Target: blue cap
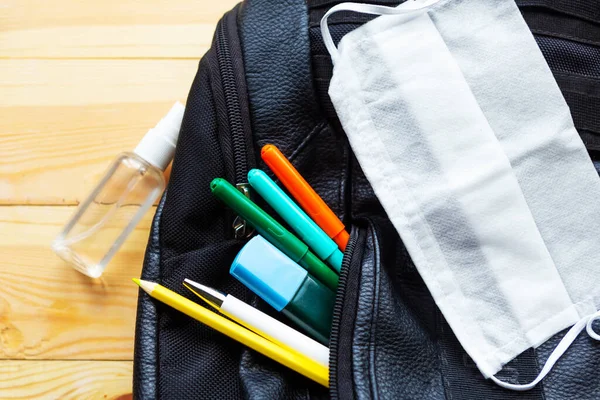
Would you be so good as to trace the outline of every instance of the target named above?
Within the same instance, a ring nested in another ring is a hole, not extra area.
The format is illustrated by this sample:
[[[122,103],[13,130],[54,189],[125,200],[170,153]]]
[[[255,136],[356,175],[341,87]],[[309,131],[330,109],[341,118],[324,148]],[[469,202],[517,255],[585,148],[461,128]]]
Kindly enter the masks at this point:
[[[286,307],[296,294],[298,290],[305,280],[308,272],[275,247],[261,236],[257,235],[242,248],[231,265],[230,274],[263,299],[278,311]]]

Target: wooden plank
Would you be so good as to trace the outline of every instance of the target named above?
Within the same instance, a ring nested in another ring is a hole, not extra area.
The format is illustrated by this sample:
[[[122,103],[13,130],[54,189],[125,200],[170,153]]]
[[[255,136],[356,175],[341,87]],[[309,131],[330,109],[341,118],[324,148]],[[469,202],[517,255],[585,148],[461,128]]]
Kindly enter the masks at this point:
[[[0,204],[77,204],[89,191],[114,157],[122,151],[132,150],[147,130],[155,125],[176,100],[185,100],[197,68],[197,60],[2,60],[0,64],[0,124]]]
[[[0,399],[131,399],[133,340],[138,289],[129,278],[139,276],[153,211],[148,213],[110,264],[102,279],[92,280],[73,270],[51,252],[50,243],[73,211],[74,207],[23,206],[18,204],[77,204],[96,182],[111,159],[120,151],[132,149],[144,133],[162,117],[175,100],[185,100],[197,68],[198,59],[210,45],[216,21],[239,0],[145,0],[106,0],[99,2],[72,0],[1,0],[0,6],[0,176],[0,219],[0,383]]]
[[[199,58],[207,49],[211,41],[216,23],[222,14],[233,7],[239,0],[180,0],[176,2],[165,0],[148,0],[141,3],[137,0],[107,0],[99,2],[83,2],[79,0],[64,0],[58,3],[45,0],[4,0],[1,5],[0,20],[0,58],[139,58],[143,57],[158,58]]]
[[[115,26],[75,26],[11,31],[0,35],[0,58],[136,58],[181,58],[198,59],[210,46],[216,24],[189,25],[137,25]]]
[[[0,18],[0,27],[4,30],[53,26],[88,25],[128,25],[141,23],[148,24],[185,24],[205,22],[216,22],[224,12],[240,2],[240,0],[221,0],[217,2],[212,0],[180,0],[176,2],[169,0],[145,0],[143,4],[136,0],[105,0],[101,2],[83,2],[79,0],[63,0],[59,1],[37,0],[3,0]]]
[[[0,107],[37,106],[83,106],[103,104],[130,103],[148,103],[185,98],[188,92],[198,64],[198,60],[119,60],[15,60],[9,59],[0,61]]]
[[[53,399],[67,400],[94,399],[103,399],[124,400],[132,398],[132,374],[133,366],[131,361],[2,361],[0,365],[0,398],[8,400]]]
[[[88,278],[71,268],[51,251],[49,245],[73,211],[75,207],[50,207],[13,206],[0,208],[0,323],[0,359],[91,359],[132,360],[133,342],[138,289],[130,278],[139,277],[153,212],[149,211],[108,266],[103,278],[95,280]]]

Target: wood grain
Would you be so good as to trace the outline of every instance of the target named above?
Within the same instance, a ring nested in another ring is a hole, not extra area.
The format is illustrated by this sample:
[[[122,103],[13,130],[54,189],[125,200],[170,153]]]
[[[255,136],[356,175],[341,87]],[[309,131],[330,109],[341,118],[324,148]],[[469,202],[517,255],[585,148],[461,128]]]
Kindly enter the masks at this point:
[[[197,68],[197,61],[178,60],[0,60],[0,125],[0,204],[77,204],[91,189],[112,159],[121,151],[132,150],[141,138],[169,109],[176,100],[184,101]]]
[[[74,0],[51,1],[45,0],[2,0],[0,16],[0,57],[7,58],[184,58],[197,59],[210,45],[215,25],[220,16],[239,2],[234,0],[179,0],[175,2],[166,0],[147,0],[143,2],[136,0],[108,0],[97,2]]]
[[[0,352],[0,399],[131,399],[133,342],[136,304],[138,290],[129,278],[139,275],[153,212],[148,213],[110,264],[101,280],[92,280],[73,270],[51,252],[50,243],[78,204],[89,191],[117,153],[132,149],[148,129],[154,126],[176,100],[184,102],[197,69],[199,59],[212,42],[214,28],[222,14],[233,7],[238,0],[104,0],[99,2],[75,0],[0,0],[0,177]]]
[[[154,210],[149,211],[108,266],[102,279],[94,280],[86,277],[71,268],[51,251],[50,244],[75,207],[38,207],[15,206],[0,208],[0,329],[0,359],[97,359],[132,360],[133,339],[138,289],[130,278],[139,276],[149,229]]]
[[[198,64],[197,60],[75,60],[33,60],[7,59],[0,62],[0,107],[39,106],[81,106],[107,104],[138,103],[151,103],[169,100],[184,99],[188,92]]]
[[[89,361],[2,361],[0,365],[0,398],[5,400],[56,399],[66,400],[101,399],[125,400],[131,399],[132,381],[132,362],[128,361],[97,362]]]

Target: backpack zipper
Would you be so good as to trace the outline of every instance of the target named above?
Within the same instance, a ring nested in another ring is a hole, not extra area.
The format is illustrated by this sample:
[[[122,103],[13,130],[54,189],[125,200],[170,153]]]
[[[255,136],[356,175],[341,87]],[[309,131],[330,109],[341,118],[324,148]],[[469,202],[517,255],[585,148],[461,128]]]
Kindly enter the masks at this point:
[[[346,295],[347,283],[351,265],[354,258],[355,249],[357,245],[358,237],[360,232],[358,228],[353,228],[351,235],[345,250],[340,272],[340,277],[334,307],[329,346],[330,350],[330,362],[329,366],[330,382],[330,398],[337,399],[341,398],[337,385],[332,384],[332,380],[337,378],[336,374],[338,370],[338,357],[340,324],[344,310],[344,302]]]
[[[230,48],[229,39],[223,21],[220,21],[217,30],[217,41],[218,45],[216,50],[217,58],[221,75],[221,79],[227,112],[228,117],[234,167],[234,181],[235,185],[246,197],[250,198],[250,186],[247,181],[247,174],[249,170],[246,141],[241,110]],[[232,223],[235,238],[242,238],[249,237],[254,232],[254,228],[245,221],[241,217],[237,216]]]

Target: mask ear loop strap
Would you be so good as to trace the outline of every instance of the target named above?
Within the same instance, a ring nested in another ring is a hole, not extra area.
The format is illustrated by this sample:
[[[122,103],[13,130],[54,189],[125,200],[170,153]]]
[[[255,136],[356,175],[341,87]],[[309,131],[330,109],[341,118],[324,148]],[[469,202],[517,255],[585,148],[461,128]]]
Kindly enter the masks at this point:
[[[360,13],[375,15],[392,15],[407,14],[419,10],[426,9],[440,0],[430,0],[424,1],[408,0],[397,7],[393,7],[370,4],[354,3],[349,2],[341,3],[331,8],[327,12],[322,18],[320,24],[323,40],[326,47],[331,57],[334,64],[338,55],[338,51],[332,38],[327,21],[329,16],[340,11],[352,11]]]
[[[589,336],[594,339],[598,341],[600,341],[600,334],[594,331],[593,326],[592,326],[595,321],[600,321],[600,311],[599,311],[590,318],[586,325],[586,330]]]
[[[513,384],[504,382],[493,376],[490,379],[495,383],[501,387],[515,391],[526,391],[531,389],[537,385],[540,381],[544,379],[559,359],[567,350],[582,331],[586,329],[589,336],[596,340],[600,340],[600,336],[592,329],[592,325],[595,320],[600,320],[600,312],[597,313],[582,319],[571,328],[552,352],[536,379],[528,384]]]

